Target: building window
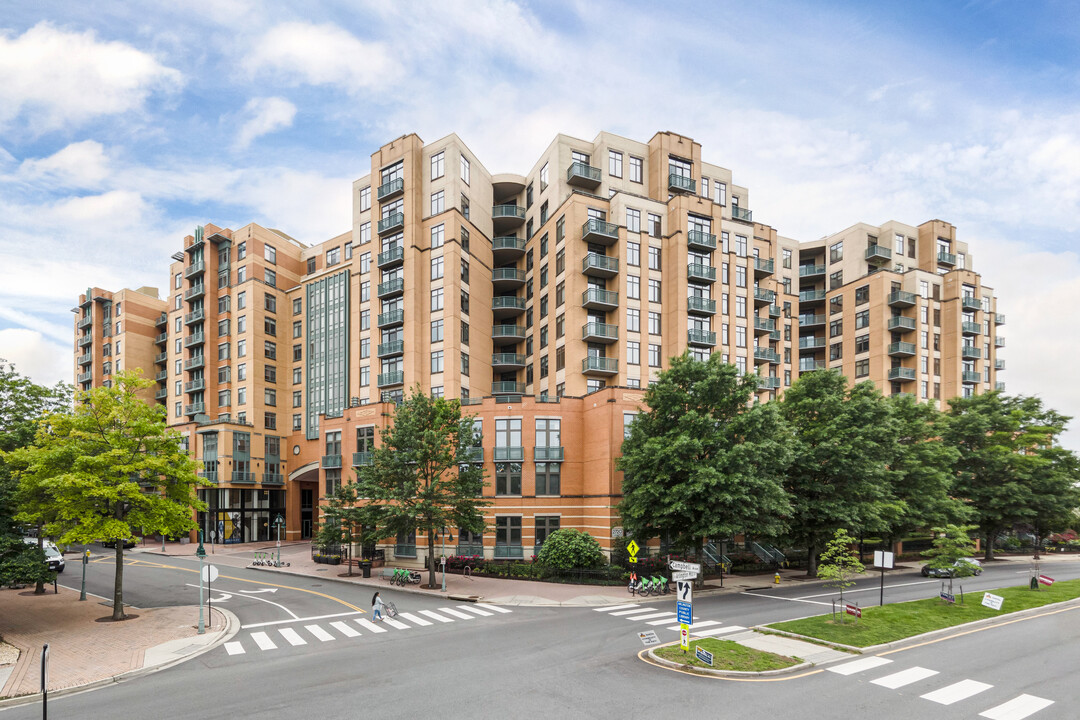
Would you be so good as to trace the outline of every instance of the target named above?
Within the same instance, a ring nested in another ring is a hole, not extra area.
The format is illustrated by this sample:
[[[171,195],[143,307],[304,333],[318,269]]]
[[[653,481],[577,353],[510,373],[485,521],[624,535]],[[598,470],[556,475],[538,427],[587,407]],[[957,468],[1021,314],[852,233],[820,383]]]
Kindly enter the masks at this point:
[[[641,263],[640,258],[640,245],[636,242],[627,242],[627,264],[630,266],[640,266]]]
[[[648,233],[650,237],[660,238],[662,233],[661,227],[662,221],[661,216],[657,214],[649,213],[647,214],[648,221]]]
[[[522,553],[521,548],[521,516],[512,517],[496,517],[496,557],[520,557]]]
[[[649,367],[661,367],[661,346],[654,344],[648,344]]]
[[[618,178],[622,178],[623,170],[623,157],[622,153],[613,150],[609,150],[609,175]]]
[[[431,163],[431,180],[442,178],[444,174],[444,151],[431,156],[430,165]]]
[[[856,330],[869,327],[869,309],[855,313],[855,328]]]
[[[442,318],[431,322],[431,327],[430,336],[431,342],[438,342],[443,340],[443,329],[444,327]]]
[[[857,355],[862,353],[869,352],[870,348],[869,334],[855,337],[855,354]]]
[[[461,178],[467,186],[470,183],[471,171],[470,161],[464,155],[460,155],[460,166]]]
[[[869,302],[870,296],[870,290],[869,285],[865,285],[855,289],[855,304],[858,305]]]
[[[443,310],[443,288],[436,288],[431,291],[431,311]]]
[[[843,331],[842,328],[843,320],[842,318],[830,322],[830,337],[836,337],[841,336]]]
[[[341,260],[341,256],[340,247],[336,247],[326,251],[326,266],[329,267],[338,264]]]
[[[627,330],[630,332],[640,332],[640,310],[635,308],[627,308]]]
[[[431,279],[434,280],[443,278],[444,274],[444,265],[443,256],[431,258],[430,262],[431,264]]]
[[[362,212],[370,210],[371,204],[371,190],[370,186],[360,189],[359,200],[359,211]]]
[[[870,363],[869,359],[862,359],[855,362],[855,377],[858,378],[869,376]]]
[[[276,359],[276,343],[269,341],[264,341],[264,357],[267,359]]]
[[[648,247],[648,266],[650,270],[661,271],[661,249],[657,247]]]
[[[444,210],[444,191],[441,190],[434,193],[432,193],[430,203],[430,215],[434,216],[443,212]]]
[[[641,232],[641,214],[640,210],[630,208],[626,208],[626,228],[628,232],[639,233]]]
[[[276,296],[266,293],[264,296],[264,309],[269,312],[276,312]]]
[[[439,373],[443,372],[443,351],[439,350],[431,353],[431,366],[430,373]]]
[[[317,268],[316,265],[316,258],[312,257],[307,259],[306,264],[306,270],[307,274],[311,274],[315,272]]]
[[[445,228],[444,224],[440,224],[431,228],[430,233],[430,249],[436,249],[443,246],[445,239]]]
[[[627,299],[640,299],[640,277],[633,275],[627,275]]]

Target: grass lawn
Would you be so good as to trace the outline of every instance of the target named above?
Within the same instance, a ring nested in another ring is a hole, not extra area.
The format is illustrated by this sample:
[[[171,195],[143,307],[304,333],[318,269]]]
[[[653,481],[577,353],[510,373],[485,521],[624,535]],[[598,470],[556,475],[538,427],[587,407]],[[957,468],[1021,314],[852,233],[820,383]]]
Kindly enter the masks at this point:
[[[695,647],[700,646],[703,650],[713,653],[713,665],[711,669],[756,672],[786,668],[801,663],[798,659],[782,656],[746,647],[732,641],[712,638],[703,638],[690,641],[690,650],[684,654],[680,645],[667,646],[654,651],[656,655],[666,660],[677,662],[697,668],[710,668],[710,667],[696,658]]]
[[[833,620],[831,614],[792,621],[771,624],[766,627],[856,647],[865,647],[899,640],[923,633],[1080,597],[1080,579],[1058,582],[1037,592],[1023,586],[992,590],[991,593],[1003,597],[1002,610],[996,611],[981,605],[983,592],[970,592],[965,594],[965,604],[960,604],[959,583],[954,582],[957,604],[950,605],[936,598],[864,608],[862,618],[856,622],[854,616],[846,616],[844,624]]]

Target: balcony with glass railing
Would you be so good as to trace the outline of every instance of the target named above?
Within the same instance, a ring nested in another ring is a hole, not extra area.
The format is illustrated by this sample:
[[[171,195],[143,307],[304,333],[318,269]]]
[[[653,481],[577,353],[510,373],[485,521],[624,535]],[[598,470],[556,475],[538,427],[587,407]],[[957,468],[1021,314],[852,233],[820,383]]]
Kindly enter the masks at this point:
[[[982,309],[982,303],[977,297],[969,296],[965,296],[961,298],[961,306],[964,311],[978,311]]]
[[[384,387],[403,384],[404,376],[403,371],[391,371],[393,372],[382,373],[377,376],[377,387]]]
[[[582,339],[587,342],[612,343],[618,341],[618,326],[599,322],[589,322],[583,325],[582,332]]]
[[[395,231],[403,228],[404,222],[404,213],[393,213],[384,217],[378,221],[377,231],[380,235]]]
[[[910,357],[915,355],[917,351],[916,345],[914,343],[906,342],[894,342],[889,344],[887,350],[889,356],[894,357]]]
[[[1006,388],[1006,385],[1004,381],[996,381],[995,384],[995,390],[997,391],[1004,392]]]
[[[376,195],[379,202],[393,198],[403,193],[404,187],[404,178],[397,178],[383,183],[378,187]]]
[[[680,192],[692,194],[696,192],[696,183],[694,179],[677,173],[669,172],[668,181],[669,179],[669,186],[668,188],[670,192]]]
[[[203,283],[199,283],[185,291],[184,296],[185,300],[188,301],[194,300],[203,297],[205,294],[205,286]]]
[[[514,236],[497,236],[492,239],[492,245],[493,259],[496,265],[514,261],[524,255],[526,250],[526,239]]]
[[[810,264],[808,265],[800,265],[798,269],[800,278],[803,279],[815,278],[816,279],[824,276],[826,272],[826,265],[818,265]]]
[[[981,349],[972,345],[963,345],[961,348],[961,358],[965,360],[977,360],[982,358],[982,354]]]
[[[731,213],[732,219],[747,222],[752,222],[752,210],[735,205],[731,205]]]
[[[981,326],[978,322],[963,321],[961,326],[962,334],[972,336],[981,334]]]
[[[824,325],[826,321],[826,316],[817,314],[803,314],[798,316],[798,323],[801,328],[806,328]]]
[[[821,302],[826,299],[826,291],[822,289],[823,290],[813,290],[803,291],[799,293],[799,303],[810,303]]]
[[[714,347],[716,344],[716,333],[713,331],[695,328],[688,328],[687,334],[688,338],[687,341],[689,345],[707,347]]]
[[[939,250],[937,256],[937,263],[944,265],[955,266],[957,263],[957,255],[943,250]]]
[[[914,306],[917,301],[917,297],[915,293],[901,290],[893,290],[887,297],[887,304],[891,307],[899,307],[904,308]]]
[[[511,324],[496,324],[492,326],[492,339],[497,344],[515,343],[525,339],[526,333],[526,328],[522,326]]]
[[[373,463],[373,453],[369,451],[364,451],[362,452],[354,452],[352,455],[352,466],[356,467],[370,465]]]
[[[887,322],[887,328],[889,331],[905,333],[916,330],[916,319],[902,316],[895,316],[889,318]]]
[[[602,178],[600,169],[583,162],[576,161],[571,163],[567,170],[566,179],[567,184],[586,188],[592,190],[596,188],[601,184]]]
[[[231,473],[231,482],[239,484],[253,484],[255,481],[255,473],[250,471],[243,471],[233,470]]]
[[[715,250],[717,246],[716,235],[714,234],[698,230],[689,230],[687,234],[687,244],[690,249],[705,252],[711,252]]]
[[[619,273],[619,262],[618,258],[606,256],[596,253],[590,252],[583,258],[582,269],[582,273],[588,276],[606,278],[614,277]]]
[[[526,217],[526,212],[525,208],[512,204],[503,204],[493,206],[492,211],[493,228],[495,233],[501,233],[507,230],[512,230],[523,225]]]
[[[201,356],[192,357],[185,361],[184,366],[185,370],[190,370],[199,369],[205,367],[205,357],[200,355]]]
[[[770,348],[755,347],[753,352],[755,363],[766,362],[773,364],[779,364],[781,361],[781,357],[778,352]]]
[[[798,365],[799,372],[803,373],[826,369],[826,365],[823,363],[811,357],[800,359]]]
[[[496,318],[516,316],[524,312],[526,308],[526,299],[521,297],[513,296],[496,296],[492,298],[492,309]]]
[[[520,446],[497,446],[493,448],[493,458],[495,462],[524,462],[524,447]]]
[[[618,359],[598,356],[588,356],[582,360],[582,373],[588,375],[614,375],[618,373]]]
[[[562,462],[564,459],[564,448],[561,446],[534,446],[534,461],[539,462]]]
[[[619,237],[617,225],[597,218],[589,218],[582,226],[582,241],[604,245],[610,245],[618,242]]]
[[[484,461],[484,448],[479,446],[472,446],[464,449],[465,451],[465,462],[472,464],[482,464]]]
[[[880,245],[874,244],[869,246],[865,252],[865,259],[869,264],[880,265],[886,264],[892,260],[892,252],[890,248]]]
[[[976,384],[982,381],[982,375],[976,371],[966,371],[962,371],[962,380],[963,384]]]
[[[518,559],[523,558],[523,546],[519,545],[506,545],[496,544],[494,547],[494,559]]]
[[[779,389],[781,385],[781,381],[779,377],[767,376],[760,376],[756,379],[758,390],[768,390]]]
[[[493,353],[492,358],[492,369],[497,372],[501,371],[516,370],[524,368],[527,364],[527,356],[519,353]]]
[[[914,381],[916,377],[916,372],[914,368],[898,367],[894,367],[889,369],[887,377],[891,381],[899,381],[901,382]]]
[[[205,310],[201,308],[185,314],[183,321],[185,325],[190,325],[204,320],[205,316]]]
[[[525,383],[513,381],[493,381],[491,385],[491,390],[492,394],[510,394],[517,395],[524,394],[525,390]]]
[[[995,336],[995,347],[1000,348],[1005,347],[1005,338],[1002,336]]]
[[[598,288],[591,287],[582,292],[582,308],[609,311],[617,308],[619,304],[619,293]]]
[[[714,283],[716,279],[716,268],[708,265],[697,263],[688,263],[687,274],[688,280],[698,282]]]
[[[492,269],[492,283],[496,291],[501,291],[519,288],[525,284],[526,279],[526,275],[525,271],[511,267],[497,268]]]
[[[762,318],[756,316],[753,318],[754,324],[754,330],[755,334],[766,334],[776,330],[776,325],[774,320]]]
[[[201,261],[197,261],[185,267],[184,272],[184,278],[188,279],[205,271],[205,262]]]
[[[1006,324],[1006,318],[1005,314],[1001,313],[995,313],[994,319],[996,325],[1002,325]]]
[[[768,313],[769,317],[774,319],[778,319],[782,317],[782,309],[780,305],[774,304],[770,304],[768,308]],[[755,302],[758,299],[755,296]],[[757,301],[755,304],[759,304]]]
[[[994,360],[994,366],[995,370],[1002,371],[1006,369],[1006,364],[1004,359],[999,358]]]
[[[764,259],[756,256],[753,260],[753,266],[755,277],[759,279],[773,274],[774,270],[775,264],[773,259]]]
[[[806,336],[808,337],[800,337],[798,343],[798,348],[800,351],[807,350],[814,351],[825,348],[827,345],[827,339],[823,337]]]
[[[329,454],[321,456],[320,466],[323,468],[342,468],[342,456],[339,454]]]
[[[381,269],[385,269],[403,263],[404,249],[401,245],[395,245],[380,253],[377,257],[377,266]]]
[[[384,343],[380,343],[377,348],[377,357],[381,358],[390,356],[403,354],[404,344],[403,340],[397,340]]]
[[[701,315],[714,315],[716,311],[716,301],[710,298],[697,296],[689,296],[687,302],[688,308],[688,312]]]
[[[186,348],[205,343],[205,334],[202,332],[197,332],[189,335],[184,338],[183,345]]]
[[[403,324],[404,320],[404,309],[396,309],[379,314],[377,320],[377,326],[381,328],[386,327]]]

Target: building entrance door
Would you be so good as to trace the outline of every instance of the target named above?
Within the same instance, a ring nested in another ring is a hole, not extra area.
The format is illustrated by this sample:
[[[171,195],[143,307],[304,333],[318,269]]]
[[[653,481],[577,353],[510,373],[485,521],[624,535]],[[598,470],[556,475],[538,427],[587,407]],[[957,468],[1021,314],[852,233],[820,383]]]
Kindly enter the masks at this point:
[[[313,502],[314,492],[310,489],[301,489],[300,519],[301,521],[301,539],[311,539],[313,528]]]

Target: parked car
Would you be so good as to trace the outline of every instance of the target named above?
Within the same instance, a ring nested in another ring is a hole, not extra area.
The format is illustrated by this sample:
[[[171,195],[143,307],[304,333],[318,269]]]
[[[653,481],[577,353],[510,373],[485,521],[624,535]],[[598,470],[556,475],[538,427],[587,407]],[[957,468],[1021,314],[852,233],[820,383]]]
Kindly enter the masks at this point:
[[[42,548],[46,556],[46,562],[50,570],[54,570],[58,573],[62,573],[65,567],[65,561],[63,556],[55,544],[45,539],[42,543]],[[38,546],[38,538],[27,537],[23,539],[27,545]]]
[[[953,568],[943,569],[934,569],[924,565],[920,573],[925,577],[952,577],[955,571]],[[974,566],[973,575],[980,575],[982,571],[981,563],[976,558],[965,558],[954,563],[954,568],[960,567],[965,563]]]
[[[134,548],[136,546],[136,542],[134,538],[127,538],[123,540],[123,545],[124,549]],[[103,548],[116,548],[116,539],[113,540],[107,540],[100,543]]]

